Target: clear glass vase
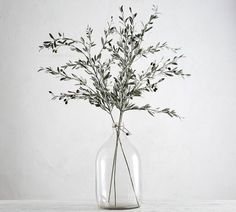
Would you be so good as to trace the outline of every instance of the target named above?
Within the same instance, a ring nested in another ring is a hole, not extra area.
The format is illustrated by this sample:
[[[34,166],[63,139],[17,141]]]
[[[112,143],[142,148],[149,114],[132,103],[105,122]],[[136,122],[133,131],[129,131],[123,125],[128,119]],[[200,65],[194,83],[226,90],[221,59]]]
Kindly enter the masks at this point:
[[[105,209],[127,209],[136,208],[140,207],[141,201],[141,169],[140,158],[138,153],[134,147],[130,142],[127,137],[127,133],[123,130],[123,127],[118,127],[115,125],[112,136],[110,138],[99,150],[96,159],[96,195],[98,206]]]

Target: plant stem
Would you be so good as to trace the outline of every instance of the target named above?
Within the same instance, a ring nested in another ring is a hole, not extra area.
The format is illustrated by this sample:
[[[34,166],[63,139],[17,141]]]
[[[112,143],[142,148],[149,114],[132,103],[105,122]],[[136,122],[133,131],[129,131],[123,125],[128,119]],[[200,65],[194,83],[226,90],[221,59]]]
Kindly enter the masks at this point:
[[[128,171],[132,187],[135,197],[138,207],[140,206],[137,196],[136,192],[135,191],[133,180],[132,178],[130,169],[127,158],[126,157],[122,144],[119,138],[119,142],[121,147],[122,153],[124,157],[125,161]]]
[[[122,120],[123,115],[123,111],[120,110],[119,120],[116,132],[116,143],[115,150],[114,154],[113,159],[112,171],[110,181],[110,187],[109,191],[108,202],[110,202],[111,191],[112,183],[112,179],[114,179],[113,183],[114,187],[114,195],[115,207],[116,205],[116,167],[117,155],[118,143],[120,135],[120,128]]]
[[[113,159],[112,168],[110,182],[109,191],[108,202],[110,202],[111,193],[112,183],[113,176],[114,170],[115,160],[115,156],[117,151],[118,143],[116,142],[114,154]],[[109,112],[110,115],[112,119],[113,123],[114,125],[115,123],[113,116],[111,112]]]
[[[120,139],[120,128],[122,121],[123,113],[124,112],[120,111],[119,122],[118,121],[117,135],[116,142],[117,148],[118,146],[118,142]],[[116,207],[116,168],[117,156],[117,152],[118,148],[117,149],[116,147],[115,161],[114,172],[114,191],[115,205]]]
[[[132,178],[130,169],[127,158],[124,151],[123,146],[120,139],[120,135],[118,138],[118,129],[117,132],[117,137],[119,141],[121,148],[123,156],[125,160],[126,165],[128,170],[129,176],[131,183],[132,187],[135,197],[137,204],[138,208],[140,205],[140,204],[138,200],[137,195],[135,191],[133,180]],[[113,162],[112,171],[111,175],[110,186],[108,202],[110,201],[111,189],[113,174],[114,171],[116,167],[116,161],[117,153],[118,143],[116,140],[115,154],[114,152]],[[113,124],[115,124],[115,121],[113,116],[111,112],[108,114],[110,114]],[[115,195],[116,197],[116,193],[115,191]],[[116,202],[115,200],[115,204],[116,206]],[[115,187],[114,185],[114,190],[115,188]],[[123,117],[123,112],[122,115]],[[120,127],[119,130],[120,132]],[[115,185],[115,181],[114,184]]]
[[[115,164],[115,160],[118,144],[117,142],[116,142],[114,154],[113,159],[112,169],[110,181],[109,194],[108,198],[108,202],[110,202],[111,193],[112,183],[114,170]]]
[[[118,148],[117,149],[116,147],[116,151],[114,165],[114,182],[113,180],[114,186],[114,198],[115,208],[116,206],[116,166],[117,156],[117,152]],[[116,140],[116,143],[117,147],[118,147],[118,143]]]

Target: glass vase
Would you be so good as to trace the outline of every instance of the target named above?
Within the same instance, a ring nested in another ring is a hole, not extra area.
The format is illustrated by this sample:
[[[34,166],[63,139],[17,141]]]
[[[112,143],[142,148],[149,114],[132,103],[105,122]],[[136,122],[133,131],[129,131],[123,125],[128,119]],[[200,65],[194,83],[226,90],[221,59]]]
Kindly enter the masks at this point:
[[[137,151],[128,139],[128,134],[123,127],[119,127],[118,128],[116,124],[113,128],[113,133],[109,140],[101,147],[97,154],[96,161],[96,193],[97,203],[100,208],[107,209],[127,209],[136,208],[140,207],[141,201],[141,179],[140,175],[141,169],[140,159],[139,155]]]

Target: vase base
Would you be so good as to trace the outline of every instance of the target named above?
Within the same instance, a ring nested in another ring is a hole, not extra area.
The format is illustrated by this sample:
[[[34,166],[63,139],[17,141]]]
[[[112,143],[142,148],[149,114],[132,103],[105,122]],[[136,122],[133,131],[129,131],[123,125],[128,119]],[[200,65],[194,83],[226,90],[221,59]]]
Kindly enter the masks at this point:
[[[105,207],[103,206],[99,206],[99,208],[109,210],[130,210],[140,208],[140,206],[121,206],[123,207],[116,206],[118,207],[112,206]]]

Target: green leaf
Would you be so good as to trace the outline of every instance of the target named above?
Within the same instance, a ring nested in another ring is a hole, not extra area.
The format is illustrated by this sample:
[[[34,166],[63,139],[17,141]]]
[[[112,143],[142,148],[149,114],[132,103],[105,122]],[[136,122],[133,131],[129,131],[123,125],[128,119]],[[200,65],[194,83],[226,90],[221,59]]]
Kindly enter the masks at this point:
[[[54,38],[52,34],[50,32],[49,35],[54,41]]]
[[[148,110],[148,113],[152,116],[154,116],[154,113],[152,111]]]
[[[123,13],[123,4],[120,8],[120,12]]]
[[[104,80],[108,79],[110,76],[110,72],[108,72],[103,79]]]
[[[153,28],[154,27],[150,27],[146,29],[145,32],[147,32]]]
[[[104,47],[104,39],[105,38],[101,37],[101,42]]]

